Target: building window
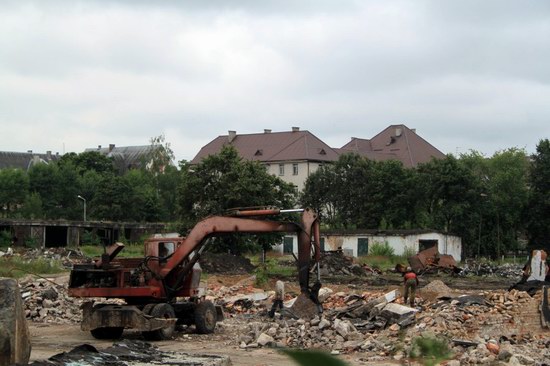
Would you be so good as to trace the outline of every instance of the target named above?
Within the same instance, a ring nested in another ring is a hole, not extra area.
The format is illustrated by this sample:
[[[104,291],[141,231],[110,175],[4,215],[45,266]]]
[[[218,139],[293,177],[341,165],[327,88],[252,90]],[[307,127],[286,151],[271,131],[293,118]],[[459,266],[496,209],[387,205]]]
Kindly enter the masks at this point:
[[[298,175],[298,165],[299,164],[295,163],[293,165],[293,175]]]
[[[279,164],[279,174],[280,176],[284,176],[285,172],[284,171],[284,166],[285,168],[284,164]]]

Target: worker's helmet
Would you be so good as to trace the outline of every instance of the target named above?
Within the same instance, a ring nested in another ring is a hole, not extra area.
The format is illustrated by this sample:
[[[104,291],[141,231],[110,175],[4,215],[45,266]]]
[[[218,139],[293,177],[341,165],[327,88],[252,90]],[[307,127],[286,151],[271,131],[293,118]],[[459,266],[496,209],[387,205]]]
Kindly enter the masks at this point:
[[[406,268],[407,273],[408,272],[412,271],[412,269],[410,266]]]

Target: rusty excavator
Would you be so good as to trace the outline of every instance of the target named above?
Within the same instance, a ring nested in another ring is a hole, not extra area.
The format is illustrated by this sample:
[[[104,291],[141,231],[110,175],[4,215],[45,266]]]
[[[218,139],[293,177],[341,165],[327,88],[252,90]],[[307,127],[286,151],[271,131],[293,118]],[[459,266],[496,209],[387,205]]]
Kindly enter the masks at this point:
[[[70,274],[69,295],[74,297],[115,299],[124,300],[118,302],[106,301],[102,303],[86,302],[82,305],[83,313],[81,328],[99,339],[118,339],[125,329],[134,329],[142,332],[147,340],[163,340],[171,337],[177,324],[194,325],[198,333],[213,333],[218,320],[224,319],[222,309],[204,298],[204,289],[200,287],[201,270],[198,261],[210,238],[235,233],[259,234],[264,233],[296,233],[298,237],[298,279],[301,292],[289,311],[300,317],[312,317],[323,310],[318,298],[318,293],[321,286],[319,274],[320,247],[319,242],[320,227],[317,214],[309,209],[283,210],[269,208],[265,209],[236,209],[223,216],[210,216],[197,223],[186,237],[152,238],[145,241],[145,256],[141,258],[115,258],[125,245],[116,243],[108,247],[99,260],[89,264],[75,264]],[[292,212],[301,212],[301,219],[297,222],[274,221],[274,216]],[[310,286],[310,274],[317,272],[315,283]]]

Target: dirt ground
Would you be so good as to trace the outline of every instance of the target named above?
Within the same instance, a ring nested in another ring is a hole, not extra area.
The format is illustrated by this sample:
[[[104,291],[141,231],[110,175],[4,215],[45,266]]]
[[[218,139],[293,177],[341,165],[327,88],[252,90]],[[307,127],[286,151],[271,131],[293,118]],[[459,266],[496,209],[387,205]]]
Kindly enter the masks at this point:
[[[218,327],[215,334],[209,335],[200,335],[189,332],[179,332],[173,340],[157,342],[154,344],[162,350],[182,352],[193,354],[208,354],[229,356],[233,365],[254,366],[274,365],[283,366],[295,364],[284,355],[272,348],[241,349],[236,342],[234,329],[221,323]],[[95,346],[99,349],[105,348],[111,345],[113,341],[102,341],[94,339],[88,332],[81,331],[79,325],[66,325],[35,323],[29,322],[32,344],[31,361],[46,359],[57,353],[68,351],[74,347],[86,343]],[[335,291],[357,292],[366,291],[370,289],[390,289],[398,288],[401,282],[400,276],[390,274],[350,282],[350,277],[340,279],[334,278],[325,284]],[[421,286],[435,279],[444,277],[445,284],[454,289],[469,290],[477,290],[506,289],[515,282],[509,279],[501,278],[496,278],[477,280],[441,275],[433,275],[421,278]],[[249,280],[250,275],[212,275],[207,277],[209,285],[229,286]],[[375,364],[364,361],[362,353],[353,353],[338,356],[351,365],[364,365]],[[129,338],[140,339],[140,333],[125,330],[124,337]],[[293,286],[289,280],[288,291],[299,291],[298,286]],[[229,319],[229,323],[236,321],[247,322],[244,316],[239,319]],[[400,363],[388,361],[384,365],[394,365]]]

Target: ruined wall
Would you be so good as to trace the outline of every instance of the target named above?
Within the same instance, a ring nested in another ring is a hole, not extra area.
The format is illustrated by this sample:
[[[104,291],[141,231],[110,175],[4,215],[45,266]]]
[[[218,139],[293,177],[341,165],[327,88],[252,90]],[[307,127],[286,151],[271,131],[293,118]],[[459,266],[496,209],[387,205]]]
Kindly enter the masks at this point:
[[[358,239],[363,238],[368,239],[368,243],[369,249],[375,243],[383,244],[387,242],[390,247],[393,248],[395,255],[402,255],[408,251],[419,252],[419,240],[437,240],[438,244],[438,249],[441,254],[447,254],[452,255],[457,262],[461,262],[461,257],[462,245],[460,237],[452,236],[434,232],[428,233],[404,235],[375,235],[369,234],[329,235],[321,234],[321,238],[324,239],[325,247],[326,251],[342,249],[350,253],[356,258],[359,252],[358,243]],[[297,235],[285,235],[293,238],[293,252],[297,253]],[[274,252],[283,253],[283,242],[273,247]]]

